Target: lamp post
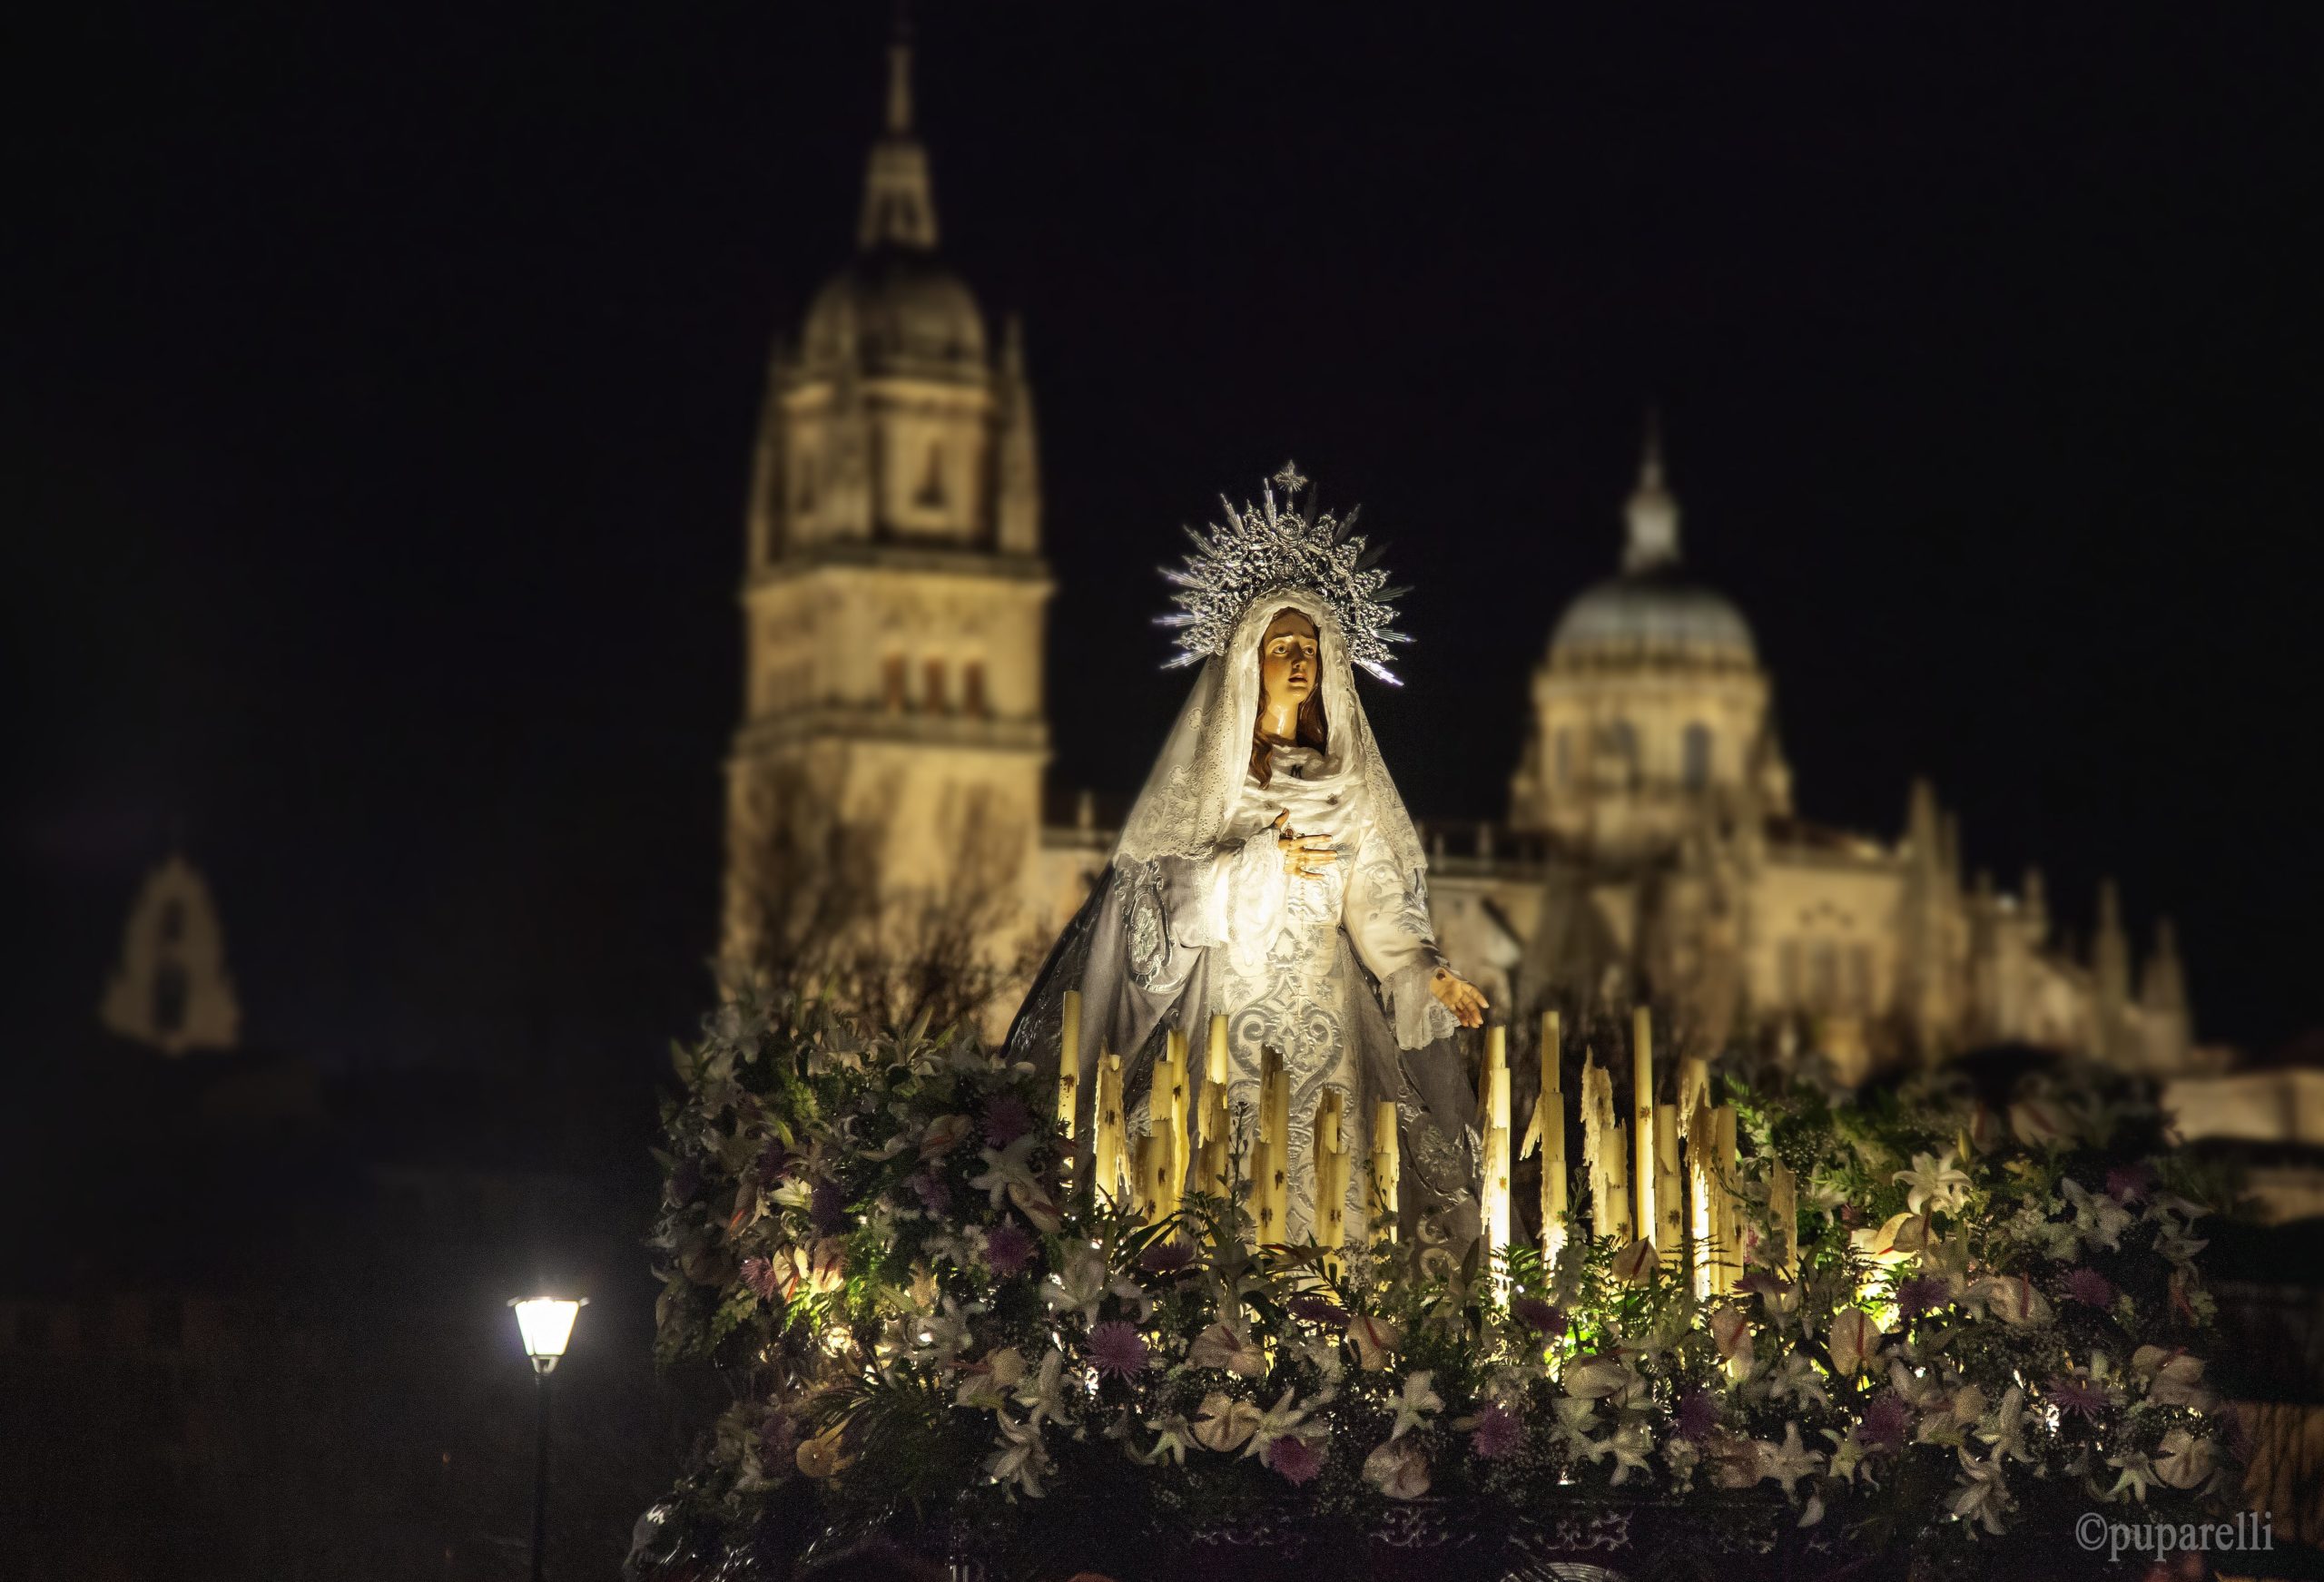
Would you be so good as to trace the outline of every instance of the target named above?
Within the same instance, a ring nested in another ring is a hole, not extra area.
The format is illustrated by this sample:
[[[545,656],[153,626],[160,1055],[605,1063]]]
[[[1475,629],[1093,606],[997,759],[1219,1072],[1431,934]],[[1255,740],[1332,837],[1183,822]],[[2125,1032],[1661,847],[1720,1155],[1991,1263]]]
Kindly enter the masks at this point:
[[[586,1300],[541,1298],[512,1300],[508,1305],[515,1310],[526,1351],[533,1365],[537,1380],[537,1469],[532,1573],[533,1582],[543,1582],[547,1499],[549,1386],[550,1374],[566,1351],[580,1308]]]

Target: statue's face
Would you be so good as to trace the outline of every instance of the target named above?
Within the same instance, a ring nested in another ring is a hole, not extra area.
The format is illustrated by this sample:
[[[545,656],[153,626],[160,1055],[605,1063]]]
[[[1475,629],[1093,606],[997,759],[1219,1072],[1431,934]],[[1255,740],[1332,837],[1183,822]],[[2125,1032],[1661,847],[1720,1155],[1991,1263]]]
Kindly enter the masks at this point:
[[[1269,703],[1297,707],[1314,693],[1319,675],[1319,644],[1316,626],[1306,615],[1291,608],[1277,613],[1261,639],[1260,672],[1263,690]]]

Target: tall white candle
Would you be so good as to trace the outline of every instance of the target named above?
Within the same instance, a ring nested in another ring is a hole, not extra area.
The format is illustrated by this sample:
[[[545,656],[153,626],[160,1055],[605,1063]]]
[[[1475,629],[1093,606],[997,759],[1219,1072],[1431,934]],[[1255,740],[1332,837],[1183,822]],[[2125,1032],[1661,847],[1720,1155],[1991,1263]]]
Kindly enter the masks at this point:
[[[1714,1215],[1718,1256],[1717,1291],[1731,1292],[1740,1276],[1739,1217],[1737,1211],[1738,1145],[1736,1108],[1731,1105],[1721,1105],[1714,1110],[1718,1188]]]
[[[1061,1032],[1058,1076],[1056,1118],[1060,1133],[1068,1139],[1075,1135],[1078,1105],[1082,995],[1078,989],[1068,989],[1062,996]]]
[[[1393,1243],[1397,1238],[1397,1218],[1399,1208],[1400,1145],[1396,1106],[1393,1100],[1379,1100],[1375,1106],[1371,1149],[1372,1189],[1372,1232],[1374,1242]]]
[[[1318,1096],[1314,1123],[1315,1148],[1315,1196],[1316,1206],[1316,1241],[1320,1247],[1336,1250],[1345,1242],[1345,1200],[1349,1182],[1343,1121],[1345,1094],[1337,1087],[1325,1087]]]
[[[1553,1009],[1543,1014],[1541,1057],[1541,1090],[1537,1110],[1542,1161],[1541,1200],[1543,1255],[1553,1263],[1563,1248],[1568,1202],[1568,1169],[1564,1096],[1561,1090],[1561,1032],[1560,1014]]]
[[[1633,1153],[1631,1165],[1632,1185],[1636,1204],[1635,1223],[1639,1236],[1653,1237],[1658,1223],[1655,1208],[1657,1163],[1651,1019],[1648,1007],[1641,1006],[1633,1010],[1633,1076],[1631,1115]]]
[[[1680,1166],[1679,1133],[1675,1105],[1657,1105],[1655,1131],[1656,1214],[1653,1235],[1658,1253],[1667,1260],[1678,1257],[1684,1244],[1686,1209],[1683,1173]]]
[[[1481,1108],[1485,1127],[1482,1193],[1483,1219],[1488,1259],[1498,1258],[1508,1246],[1511,1206],[1511,1138],[1510,1132],[1511,1096],[1506,1054],[1506,1027],[1495,1024],[1487,1029],[1486,1053]]]

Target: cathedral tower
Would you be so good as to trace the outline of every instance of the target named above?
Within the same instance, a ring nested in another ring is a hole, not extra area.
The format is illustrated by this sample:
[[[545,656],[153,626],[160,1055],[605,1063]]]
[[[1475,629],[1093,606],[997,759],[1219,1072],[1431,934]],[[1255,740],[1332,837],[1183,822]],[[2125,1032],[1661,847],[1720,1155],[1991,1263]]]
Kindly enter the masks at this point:
[[[173,854],[148,876],[131,910],[124,934],[123,955],[100,1002],[100,1018],[107,1030],[174,1057],[197,1049],[223,1050],[236,1046],[240,1031],[240,1008],[235,986],[226,966],[222,926],[206,881],[184,857]]]
[[[1012,320],[995,349],[975,296],[940,259],[926,150],[914,135],[911,48],[901,39],[891,47],[884,127],[871,153],[853,259],[814,296],[795,343],[775,345],[748,502],[744,711],[730,762],[726,957],[736,964],[763,963],[807,932],[911,910],[911,899],[970,885],[990,894],[1019,895],[1039,840],[1039,784],[1048,752],[1040,652],[1049,575],[1040,557],[1036,442],[1019,329]]]

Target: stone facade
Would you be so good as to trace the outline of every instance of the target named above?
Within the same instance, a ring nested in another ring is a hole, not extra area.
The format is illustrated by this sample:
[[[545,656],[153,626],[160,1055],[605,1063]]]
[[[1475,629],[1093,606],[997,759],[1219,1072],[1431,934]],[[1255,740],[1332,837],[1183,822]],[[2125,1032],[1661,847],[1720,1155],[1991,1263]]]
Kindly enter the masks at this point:
[[[1559,619],[1533,684],[1534,714],[1504,825],[1438,844],[1433,899],[1446,948],[1502,1005],[1527,1006],[1549,997],[1652,997],[1713,1039],[1752,1031],[1829,1056],[1846,1076],[1876,1062],[2004,1042],[2097,1052],[2127,1067],[2178,1073],[2196,1064],[2181,969],[2167,921],[2142,979],[2136,979],[2112,886],[2103,887],[2091,954],[2075,959],[2054,938],[2038,870],[2014,896],[1962,876],[1959,828],[1925,781],[1910,788],[1901,832],[1894,840],[1817,825],[1799,817],[1773,715],[1773,681],[1759,665],[1748,622],[1726,598],[1683,573],[1677,506],[1650,433],[1618,575],[1582,593]]]
[[[2003,1040],[2102,1052],[2128,1066],[2174,1073],[2195,1064],[2183,981],[2166,924],[2144,974],[2136,978],[2110,886],[2086,959],[2059,948],[2037,871],[2012,896],[1961,873],[1959,830],[1925,784],[1911,787],[1896,839],[1824,828],[1798,816],[1767,674],[1743,614],[1687,571],[1659,439],[1649,433],[1618,574],[1581,594],[1558,619],[1532,685],[1533,713],[1502,824],[1436,832],[1430,877],[1440,939],[1498,1006],[1520,1010],[1550,998],[1652,997],[1710,1038],[1753,1032],[1829,1055],[1843,1069]],[[993,349],[973,294],[938,260],[926,156],[911,134],[910,63],[901,47],[892,55],[886,128],[872,156],[855,258],[816,295],[795,348],[777,346],[749,508],[748,703],[733,757],[727,946],[746,958],[765,904],[763,852],[783,820],[824,818],[865,832],[883,892],[900,896],[950,861],[965,829],[981,830],[1031,931],[1055,930],[1101,870],[1113,840],[1084,800],[1071,824],[1040,828],[1039,784],[1049,752],[1040,656],[1046,599],[1031,398],[1014,324]]]
[[[797,340],[775,348],[748,503],[745,710],[729,762],[730,836],[724,952],[744,963],[763,948],[772,909],[796,903],[804,878],[821,889],[867,887],[897,915],[958,878],[963,850],[976,849],[979,884],[1018,893],[1033,867],[1048,745],[1040,656],[1049,577],[1040,556],[1035,428],[1019,329],[1012,322],[993,349],[974,295],[940,260],[926,153],[912,133],[909,52],[892,51],[886,126],[871,156],[855,256],[814,298]],[[818,874],[770,871],[765,853],[777,845],[830,859]],[[843,833],[850,855],[833,857],[832,828]]]

